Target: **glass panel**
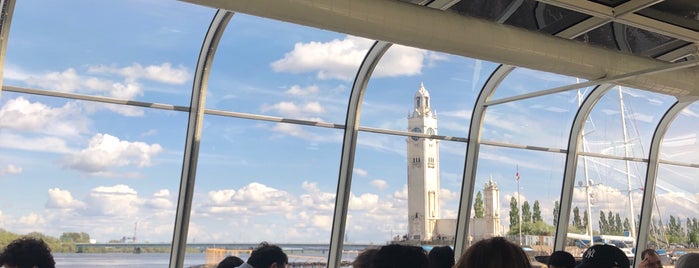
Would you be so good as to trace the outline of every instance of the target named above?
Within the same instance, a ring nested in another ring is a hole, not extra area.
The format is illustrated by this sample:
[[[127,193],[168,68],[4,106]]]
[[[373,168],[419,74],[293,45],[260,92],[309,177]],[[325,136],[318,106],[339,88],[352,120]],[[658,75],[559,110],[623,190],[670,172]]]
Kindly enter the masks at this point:
[[[556,220],[554,214],[558,202],[560,198],[565,158],[564,154],[497,147],[482,145],[480,151],[475,189],[474,207],[471,222],[470,238],[472,243],[484,238],[500,235],[504,236],[510,241],[537,252],[550,252],[553,246]],[[497,186],[499,194],[498,202],[488,202],[490,189],[493,184]],[[497,208],[487,208],[489,203],[499,206],[499,218],[488,219],[486,211],[493,209],[498,212]],[[476,209],[479,191],[483,198],[484,212],[482,217]],[[495,228],[500,228],[499,232],[492,232]]]
[[[648,244],[655,245],[659,248],[673,249],[676,251],[684,251],[683,247],[690,247],[694,248],[699,242],[699,226],[698,221],[699,209],[697,195],[699,192],[699,183],[696,179],[696,174],[699,174],[699,170],[695,167],[682,167],[670,165],[659,165],[658,180],[656,190],[656,196],[655,200],[657,204],[653,209],[652,232]]]
[[[273,123],[206,115],[203,131],[191,221],[188,237],[189,242],[203,241],[226,245],[244,243],[256,244],[265,241],[272,243],[329,243],[340,158],[342,130],[277,123]]]
[[[190,100],[193,74],[202,40],[214,14],[212,9],[181,2],[157,1],[54,1],[50,2],[29,0],[16,3],[8,44],[4,75],[4,85],[11,85],[132,100],[187,105]]]
[[[212,69],[207,96],[207,108],[288,118],[329,122],[343,124],[346,116],[347,103],[353,80],[358,68],[372,42],[366,39],[240,14],[235,14],[229,24],[220,43]]]
[[[660,157],[662,160],[666,160],[689,164],[699,164],[699,142],[697,139],[697,131],[699,128],[699,102],[689,106],[682,111],[669,126],[662,142]]]
[[[587,80],[566,76],[523,68],[516,68],[508,74],[495,91],[491,99],[494,100],[530,93],[553,88],[585,82]],[[582,95],[584,98],[592,88],[591,87],[581,89]],[[576,95],[572,93],[571,98],[575,99]],[[571,102],[572,100],[567,101]]]
[[[104,243],[155,243],[154,247],[143,247],[150,252],[169,253],[178,192],[187,119],[187,113],[136,108],[144,115],[139,117],[129,117],[113,111],[115,106],[97,103],[4,92],[0,104],[0,188],[5,189],[0,199],[0,208],[4,230],[17,234],[37,232],[47,235],[54,254],[76,253],[75,243],[84,243],[83,252],[123,251],[131,253],[135,246],[105,248]],[[168,254],[163,254],[161,258],[167,262]],[[83,233],[89,236],[70,236]]]
[[[461,184],[466,143],[444,141],[388,135],[361,132],[359,136],[352,183],[352,195],[349,210],[345,244],[384,244],[390,241],[409,241],[415,244],[422,242],[434,244],[453,245]]]
[[[567,148],[572,121],[577,112],[579,96],[574,90],[560,93],[533,98],[499,105],[489,106],[485,114],[484,125],[481,133],[483,141],[487,140],[496,142],[561,149]]]
[[[651,139],[659,121],[664,114],[675,101],[674,97],[623,87],[615,87],[605,94],[595,106],[587,120],[584,132],[583,151],[601,154],[619,156],[627,156],[641,158],[648,158],[648,152]]]
[[[645,163],[581,156],[578,162],[571,214],[571,219],[568,236],[568,245],[573,249],[577,248],[574,255],[579,256],[589,245],[590,241],[589,236],[593,236],[594,243],[601,243],[614,244],[621,248],[629,248],[628,255],[632,254],[630,250],[635,244],[635,238],[639,218],[647,166]],[[585,224],[585,217],[590,218],[589,225]]]
[[[486,80],[497,65],[492,63],[402,46],[395,45],[390,48],[379,62],[374,73],[367,86],[362,107],[361,122],[362,126],[403,131],[408,131],[408,121],[406,117],[411,117],[417,109],[429,108],[439,121],[439,128],[435,127],[434,131],[439,135],[466,137],[473,105]],[[425,105],[429,104],[429,107],[420,107],[419,96],[423,98]],[[426,93],[419,93],[421,87],[425,88]],[[411,103],[410,98],[416,100]]]

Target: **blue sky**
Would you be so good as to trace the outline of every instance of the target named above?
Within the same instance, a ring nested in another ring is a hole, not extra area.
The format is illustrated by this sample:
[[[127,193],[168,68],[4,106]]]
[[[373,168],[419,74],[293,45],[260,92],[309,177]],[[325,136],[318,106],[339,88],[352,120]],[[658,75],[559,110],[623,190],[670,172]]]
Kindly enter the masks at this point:
[[[0,199],[0,228],[20,233],[38,231],[57,236],[64,232],[85,231],[100,242],[132,235],[137,221],[139,241],[168,242],[172,235],[187,121],[185,113],[2,92],[0,108],[0,187],[6,191]],[[6,85],[185,106],[189,104],[193,73],[203,37],[215,10],[174,1],[73,1],[55,4],[29,0],[16,3],[3,78]],[[342,130],[205,115],[189,242],[328,242],[340,159]],[[211,70],[206,107],[212,109],[344,124],[352,79],[372,40],[237,14],[226,29]],[[422,82],[430,92],[439,120],[439,135],[466,137],[474,102],[483,84],[498,64],[396,45],[383,57],[368,85],[361,111],[361,126],[405,131],[414,93]],[[355,163],[347,236],[351,243],[382,243],[407,229],[406,198],[405,137],[360,132]],[[487,141],[564,149],[577,106],[577,92],[570,91],[489,107],[481,137]],[[500,185],[502,215],[507,215],[508,202],[517,189],[513,174],[519,167],[522,200],[541,201],[544,218],[550,222],[553,203],[560,193],[565,155],[482,145],[475,185],[480,188],[490,176]],[[674,98],[623,87],[632,156],[646,157],[655,125]],[[612,90],[596,105],[586,127],[588,151],[623,156],[618,90]],[[689,180],[699,174],[696,169],[664,165],[660,172],[660,213],[694,217],[699,185]],[[596,186],[596,209],[626,212],[626,177],[624,161],[596,158],[589,161],[590,178],[602,184]],[[442,217],[456,218],[466,144],[441,141]],[[668,133],[663,159],[699,164],[696,134],[699,107],[695,104],[681,114]],[[575,78],[516,68],[499,87],[494,99],[575,83]],[[633,165],[632,188],[639,188],[646,164]],[[584,206],[582,190],[576,187],[574,205]],[[638,210],[641,192],[632,190]],[[583,177],[580,163],[577,176]]]

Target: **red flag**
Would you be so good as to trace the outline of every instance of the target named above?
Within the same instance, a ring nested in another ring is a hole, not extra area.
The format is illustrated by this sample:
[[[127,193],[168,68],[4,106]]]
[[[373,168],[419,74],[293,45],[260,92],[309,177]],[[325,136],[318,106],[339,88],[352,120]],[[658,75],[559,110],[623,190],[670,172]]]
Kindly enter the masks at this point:
[[[518,164],[516,167],[516,173],[515,175],[517,183],[520,179],[519,173],[518,170]]]

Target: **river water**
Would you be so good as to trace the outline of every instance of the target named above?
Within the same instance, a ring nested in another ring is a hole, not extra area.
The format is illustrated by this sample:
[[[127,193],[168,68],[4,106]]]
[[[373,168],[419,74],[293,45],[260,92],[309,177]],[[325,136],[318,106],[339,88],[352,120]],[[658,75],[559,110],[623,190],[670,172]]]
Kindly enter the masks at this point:
[[[144,253],[140,254],[122,253],[53,253],[57,268],[92,268],[96,267],[133,268],[167,268],[169,264],[169,253]],[[205,253],[192,253],[185,256],[184,267],[187,267],[204,264],[205,262]]]

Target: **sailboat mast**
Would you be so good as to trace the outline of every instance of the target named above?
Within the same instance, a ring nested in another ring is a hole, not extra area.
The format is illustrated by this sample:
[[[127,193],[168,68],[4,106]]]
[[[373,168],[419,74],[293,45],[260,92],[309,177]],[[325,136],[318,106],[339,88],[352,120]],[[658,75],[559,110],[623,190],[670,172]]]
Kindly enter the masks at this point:
[[[630,163],[628,160],[625,160],[626,173],[627,185],[627,193],[629,205],[630,223],[630,233],[631,237],[636,237],[635,222],[635,216],[633,206],[633,201],[631,184]],[[620,107],[620,111],[622,127],[623,138],[624,156],[629,157],[629,152],[628,135],[626,126],[625,113],[625,109],[623,99],[623,95],[621,87],[622,86],[618,86],[618,90]]]

